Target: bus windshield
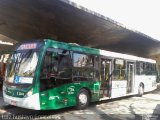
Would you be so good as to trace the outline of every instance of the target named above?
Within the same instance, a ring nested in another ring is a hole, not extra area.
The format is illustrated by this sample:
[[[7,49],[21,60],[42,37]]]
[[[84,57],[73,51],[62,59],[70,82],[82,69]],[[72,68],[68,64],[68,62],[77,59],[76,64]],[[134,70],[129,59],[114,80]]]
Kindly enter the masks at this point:
[[[38,60],[39,52],[31,50],[23,52],[16,52],[11,55],[9,60],[8,63],[7,69],[6,71],[5,82],[9,84],[32,84],[34,75]]]

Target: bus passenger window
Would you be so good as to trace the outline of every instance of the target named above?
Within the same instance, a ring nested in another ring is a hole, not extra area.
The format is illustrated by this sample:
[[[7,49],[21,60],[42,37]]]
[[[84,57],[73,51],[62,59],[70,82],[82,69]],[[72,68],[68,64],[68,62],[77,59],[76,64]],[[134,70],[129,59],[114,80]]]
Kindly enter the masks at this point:
[[[145,63],[143,62],[139,62],[139,66],[140,64],[139,69],[140,75],[145,74]]]
[[[156,64],[151,64],[151,67],[152,75],[157,75]]]
[[[113,77],[114,75],[114,80],[122,80],[126,79],[126,72],[125,61],[121,59],[115,59],[114,64],[114,71],[113,75],[114,73]]]
[[[95,56],[94,59],[94,79],[99,81],[100,77],[100,62],[99,64],[100,59],[99,56]]]
[[[151,66],[151,64],[150,63],[146,63],[145,75],[152,75]]]
[[[76,81],[91,81],[93,80],[94,72],[94,66],[93,68],[94,64],[94,57],[91,55],[87,55],[78,53],[74,53],[73,56],[73,66],[74,64],[73,69],[73,80]]]
[[[146,75],[156,75],[156,71],[155,64],[150,63],[146,63]]]
[[[136,74],[139,75],[140,75],[141,71],[140,73],[140,62],[137,61],[136,64]]]

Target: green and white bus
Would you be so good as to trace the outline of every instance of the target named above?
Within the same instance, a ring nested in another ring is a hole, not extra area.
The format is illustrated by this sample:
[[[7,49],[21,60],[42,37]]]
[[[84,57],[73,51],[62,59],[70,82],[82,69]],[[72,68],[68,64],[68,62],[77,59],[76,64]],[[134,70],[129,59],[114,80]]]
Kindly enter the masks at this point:
[[[3,87],[3,91],[4,101],[9,104],[20,107],[37,110],[43,110],[54,109],[54,110],[71,106],[75,106],[79,109],[85,109],[89,104],[91,102],[114,98],[136,94],[142,96],[144,92],[152,91],[152,90],[156,89],[156,60],[148,59],[130,55],[113,52],[102,50],[81,46],[74,44],[70,44],[47,39],[42,41],[29,42],[21,44],[17,47],[9,59],[7,65]]]

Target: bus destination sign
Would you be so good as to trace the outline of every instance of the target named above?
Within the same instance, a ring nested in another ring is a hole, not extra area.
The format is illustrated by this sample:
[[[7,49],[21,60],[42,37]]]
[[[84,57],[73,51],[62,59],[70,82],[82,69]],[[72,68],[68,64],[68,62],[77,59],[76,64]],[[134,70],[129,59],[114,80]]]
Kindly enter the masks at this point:
[[[19,46],[17,50],[25,50],[36,49],[37,48],[37,44],[35,43],[26,43],[28,44],[23,44]]]

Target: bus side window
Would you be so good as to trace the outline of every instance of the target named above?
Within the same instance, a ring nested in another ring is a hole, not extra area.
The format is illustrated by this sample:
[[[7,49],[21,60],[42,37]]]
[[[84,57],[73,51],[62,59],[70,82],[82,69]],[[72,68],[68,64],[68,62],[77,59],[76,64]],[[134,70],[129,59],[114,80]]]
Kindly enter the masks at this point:
[[[59,77],[63,78],[67,78],[71,79],[72,77],[72,61],[71,56],[69,51],[64,51],[59,55],[58,66],[58,70],[59,74],[58,72],[59,76]]]
[[[95,56],[94,59],[94,79],[98,81],[99,81],[100,77],[100,57],[99,56]]]
[[[140,62],[137,61],[136,64],[136,74],[139,75],[140,75]]]
[[[48,48],[45,55],[44,60],[42,64],[41,77],[41,89],[45,89],[43,90],[49,89],[60,86],[61,85],[66,84],[72,82],[72,63],[71,58],[70,51],[58,49],[50,48]]]
[[[115,59],[114,62],[114,74],[113,72],[114,76],[114,80],[122,80],[126,79],[126,68],[125,61],[121,59]]]
[[[73,56],[73,66],[74,64],[73,69],[73,81],[93,81],[94,73],[94,56],[90,55],[83,54],[79,53],[74,53]]]
[[[52,75],[56,74],[57,72],[58,63],[57,65],[58,61],[58,59],[56,55],[53,54],[55,53],[51,50],[47,50],[45,55],[44,58],[42,65],[40,80],[40,85],[41,83],[40,88],[41,92],[42,91],[53,88],[54,87],[56,83],[55,84],[55,80],[56,79],[52,78]]]
[[[152,64],[151,68],[152,74],[153,75],[157,75],[157,73],[156,64]]]
[[[64,50],[60,50],[62,51],[59,51],[58,64],[58,72],[56,81],[56,85],[59,86],[65,84],[71,83],[72,81],[72,62],[71,55],[71,51]]]
[[[145,68],[145,63],[143,62],[137,61],[136,64],[136,73],[137,75],[141,75],[146,73]]]
[[[147,63],[146,64],[145,75],[152,75],[151,66],[153,64]]]

